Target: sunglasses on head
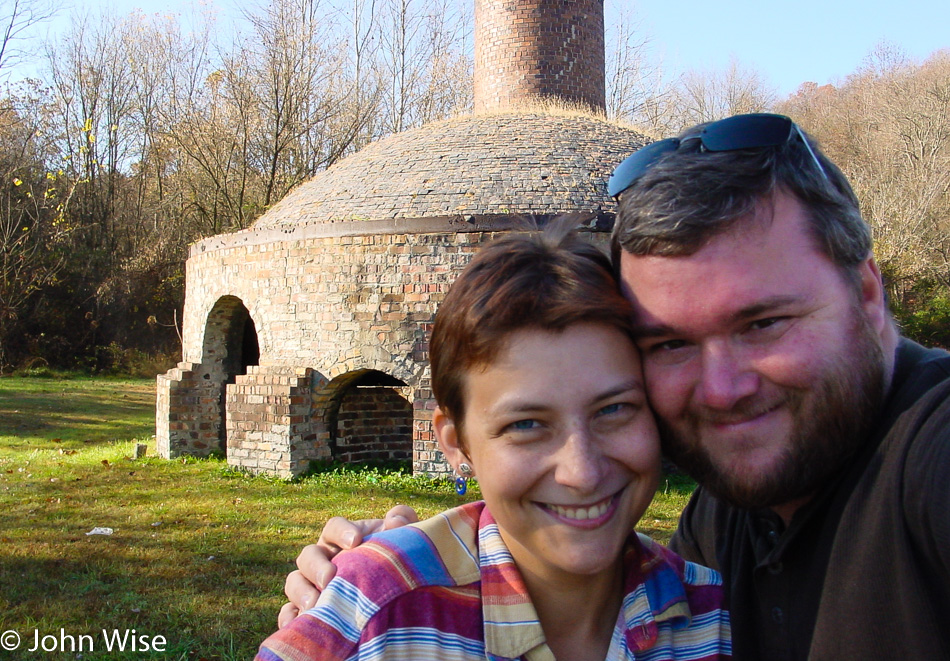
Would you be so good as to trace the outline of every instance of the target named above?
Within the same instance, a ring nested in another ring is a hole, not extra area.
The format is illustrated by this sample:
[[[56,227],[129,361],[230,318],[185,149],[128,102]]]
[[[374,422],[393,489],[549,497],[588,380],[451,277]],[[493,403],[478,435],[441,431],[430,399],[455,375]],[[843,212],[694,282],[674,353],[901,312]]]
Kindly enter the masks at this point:
[[[827,174],[798,126],[788,116],[766,113],[756,113],[732,116],[709,124],[698,135],[683,139],[669,138],[652,143],[635,152],[618,165],[608,181],[608,194],[615,198],[632,186],[665,155],[679,149],[682,144],[699,140],[702,151],[717,152],[774,147],[784,145],[796,136],[801,140],[824,178],[828,180]]]

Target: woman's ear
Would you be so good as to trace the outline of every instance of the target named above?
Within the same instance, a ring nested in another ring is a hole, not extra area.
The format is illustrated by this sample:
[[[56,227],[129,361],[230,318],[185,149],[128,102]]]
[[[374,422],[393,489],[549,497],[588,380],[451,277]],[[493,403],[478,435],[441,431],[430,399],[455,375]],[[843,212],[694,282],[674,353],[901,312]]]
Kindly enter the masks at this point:
[[[433,412],[433,426],[440,449],[452,467],[457,470],[461,462],[470,463],[470,461],[461,448],[458,428],[453,419],[440,407],[436,407]]]

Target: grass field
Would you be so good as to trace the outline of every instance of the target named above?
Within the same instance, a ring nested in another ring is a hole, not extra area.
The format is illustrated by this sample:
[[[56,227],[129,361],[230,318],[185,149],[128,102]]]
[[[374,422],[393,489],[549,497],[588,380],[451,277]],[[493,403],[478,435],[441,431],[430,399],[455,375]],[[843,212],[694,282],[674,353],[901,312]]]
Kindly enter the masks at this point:
[[[165,461],[154,455],[154,382],[112,379],[7,377],[0,379],[0,646],[12,630],[22,638],[17,652],[0,650],[0,658],[165,659],[249,659],[261,640],[275,628],[276,614],[283,601],[282,584],[300,547],[314,541],[323,521],[335,515],[357,518],[379,516],[395,503],[407,503],[426,516],[462,502],[446,483],[381,469],[333,469],[293,482],[245,475],[230,469],[222,459]],[[662,541],[668,539],[690,490],[689,483],[667,481],[639,529]],[[120,652],[112,635],[134,629],[138,650]],[[36,631],[47,648],[68,649],[74,641],[75,653],[25,653],[34,644]],[[164,652],[142,651],[143,635],[149,644],[165,638]],[[133,459],[135,442],[147,442],[150,453],[143,459]],[[95,527],[112,528],[112,535],[88,535]],[[102,631],[109,635],[114,650],[108,652]]]

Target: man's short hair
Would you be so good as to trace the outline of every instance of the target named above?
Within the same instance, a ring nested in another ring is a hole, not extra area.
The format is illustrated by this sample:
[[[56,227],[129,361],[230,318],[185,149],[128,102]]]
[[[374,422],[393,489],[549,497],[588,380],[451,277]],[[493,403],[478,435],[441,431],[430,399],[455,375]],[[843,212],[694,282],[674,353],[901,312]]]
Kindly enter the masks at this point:
[[[810,221],[809,230],[817,248],[848,274],[855,274],[857,266],[871,254],[872,242],[870,228],[861,216],[858,201],[847,179],[802,131],[802,139],[791,139],[781,146],[730,151],[703,151],[697,137],[704,124],[682,133],[680,148],[664,156],[632,186],[620,195],[618,214],[611,242],[612,255],[617,269],[621,250],[636,255],[688,255],[697,251],[713,238],[734,228],[740,222],[751,218],[758,204],[765,203],[778,191],[789,193],[804,207]],[[821,165],[821,170],[802,141],[807,139]]]

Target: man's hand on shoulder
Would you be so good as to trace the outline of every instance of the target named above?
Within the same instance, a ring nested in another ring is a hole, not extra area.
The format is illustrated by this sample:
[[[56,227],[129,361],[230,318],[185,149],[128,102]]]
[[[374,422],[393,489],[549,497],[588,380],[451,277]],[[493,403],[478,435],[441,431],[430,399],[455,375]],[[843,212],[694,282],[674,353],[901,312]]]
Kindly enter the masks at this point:
[[[381,531],[400,527],[418,521],[418,516],[412,508],[404,505],[397,505],[387,512],[384,519],[371,519],[351,521],[341,517],[335,517],[329,520],[323,530],[317,543],[305,547],[298,556],[296,562],[298,569],[289,574],[285,582],[285,594],[289,600],[281,609],[278,616],[278,627],[283,628],[300,614],[315,606],[320,593],[337,572],[331,561],[339,552],[359,546],[366,536]]]

